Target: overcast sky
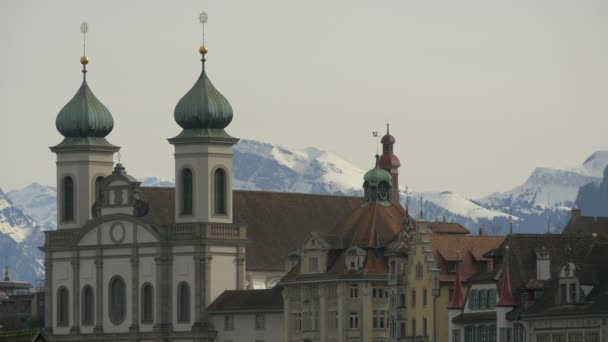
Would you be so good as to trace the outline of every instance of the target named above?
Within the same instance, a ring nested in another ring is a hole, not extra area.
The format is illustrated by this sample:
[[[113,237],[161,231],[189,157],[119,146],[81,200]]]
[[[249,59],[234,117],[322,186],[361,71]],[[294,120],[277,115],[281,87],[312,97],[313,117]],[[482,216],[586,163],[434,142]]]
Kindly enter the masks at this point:
[[[55,157],[47,148],[62,141],[54,126],[57,113],[73,96],[81,83],[79,58],[82,54],[81,21],[88,21],[87,52],[90,58],[88,79],[91,89],[113,114],[115,126],[107,140],[122,147],[122,159],[131,175],[173,178],[173,150],[166,140],[181,131],[173,119],[174,104],[188,91],[199,75],[200,26],[196,17],[204,8],[210,16],[207,27],[208,69],[211,80],[233,105],[234,119],[227,131],[235,137],[260,140],[295,148],[313,146],[333,151],[366,169],[372,167],[376,146],[370,132],[383,129],[387,120],[397,140],[395,150],[402,162],[400,183],[416,191],[451,190],[470,197],[508,189],[523,182],[535,166],[559,167],[580,164],[590,153],[608,147],[608,1],[560,0],[536,1],[428,1],[326,1],[259,0],[255,1],[0,1],[0,187],[7,191],[35,181],[55,185]]]

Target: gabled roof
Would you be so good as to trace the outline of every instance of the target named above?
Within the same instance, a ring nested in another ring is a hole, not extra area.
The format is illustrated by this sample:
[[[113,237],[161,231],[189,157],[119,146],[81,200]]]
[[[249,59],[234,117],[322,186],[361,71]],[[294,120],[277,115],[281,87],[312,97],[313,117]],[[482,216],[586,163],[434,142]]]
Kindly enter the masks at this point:
[[[283,303],[282,288],[278,286],[270,289],[256,290],[226,290],[211,303],[207,309],[208,313],[227,313],[250,312],[283,312]]]
[[[568,305],[559,304],[555,301],[559,290],[559,280],[557,274],[554,274],[553,278],[546,283],[542,297],[538,298],[534,304],[521,313],[523,317],[541,316],[561,316],[596,315],[608,316],[608,262],[608,243],[595,243],[589,247],[588,252],[574,260],[575,264],[580,267],[577,277],[584,282],[593,281],[587,284],[593,286],[591,292],[585,297],[584,302],[573,305]]]
[[[434,222],[428,222],[427,225],[430,230],[435,234],[469,234],[470,232],[468,229],[457,223],[449,222],[436,221]]]
[[[304,238],[312,231],[323,233],[334,227],[338,221],[363,203],[363,199],[359,197],[319,195],[308,194],[251,191],[233,191],[233,217],[235,223],[247,226],[247,236],[253,243],[247,246],[247,259],[246,266],[248,271],[264,271],[281,272],[285,271],[286,259],[289,252],[300,245]],[[147,216],[140,218],[145,222],[158,225],[171,225],[175,223],[175,207],[174,188],[146,187],[140,187],[139,197],[149,204],[149,211]]]
[[[341,249],[347,248],[351,246],[358,246],[364,248],[378,248],[386,246],[399,232],[405,216],[405,210],[399,206],[392,203],[388,206],[375,203],[368,203],[354,209],[332,229],[322,235],[334,243],[333,247]]]
[[[441,271],[440,276],[440,281],[454,282],[455,278],[455,274],[448,274],[447,262],[454,262],[460,260],[459,268],[461,273],[460,275],[463,281],[468,281],[469,278],[478,272],[478,257],[499,246],[504,240],[504,236],[487,236],[471,235],[449,234],[431,234],[430,237],[432,247],[435,253],[438,266]],[[456,254],[460,251],[460,255]]]
[[[565,234],[583,234],[590,235],[595,233],[605,240],[608,240],[608,217],[575,216],[576,214],[571,217],[571,218],[564,229],[562,233]]]

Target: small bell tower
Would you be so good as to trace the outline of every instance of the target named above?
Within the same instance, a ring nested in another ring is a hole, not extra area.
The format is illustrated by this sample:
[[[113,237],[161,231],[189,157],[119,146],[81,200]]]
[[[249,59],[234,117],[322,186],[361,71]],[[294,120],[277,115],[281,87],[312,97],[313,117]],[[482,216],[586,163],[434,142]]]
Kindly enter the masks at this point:
[[[386,135],[383,136],[381,140],[382,148],[382,154],[379,160],[379,164],[381,168],[387,171],[391,174],[392,182],[392,187],[391,202],[397,205],[400,205],[399,186],[398,177],[399,179],[399,172],[398,170],[401,165],[399,159],[393,152],[393,146],[395,143],[395,138],[390,134],[389,129],[389,125],[387,122],[387,130]]]

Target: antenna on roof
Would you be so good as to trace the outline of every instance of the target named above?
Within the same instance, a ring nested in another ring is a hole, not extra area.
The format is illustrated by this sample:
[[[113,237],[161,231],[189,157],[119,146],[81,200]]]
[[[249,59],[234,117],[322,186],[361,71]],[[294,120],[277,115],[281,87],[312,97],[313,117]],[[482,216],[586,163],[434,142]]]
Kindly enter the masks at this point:
[[[405,196],[406,194],[405,202],[405,206],[406,212],[409,212],[409,188],[406,184],[405,191]]]
[[[424,220],[423,205],[423,198],[421,194],[420,199],[420,208],[419,219]]]

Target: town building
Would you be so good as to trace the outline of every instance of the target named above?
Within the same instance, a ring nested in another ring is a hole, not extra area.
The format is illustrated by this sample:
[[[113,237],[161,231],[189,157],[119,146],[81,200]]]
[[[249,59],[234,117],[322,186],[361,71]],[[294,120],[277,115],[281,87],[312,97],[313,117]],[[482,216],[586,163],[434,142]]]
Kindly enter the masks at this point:
[[[0,283],[0,332],[23,330],[27,328],[28,319],[32,319],[35,308],[35,294],[32,290],[32,284],[25,282],[11,280],[9,276],[8,267],[6,267],[3,280]]]
[[[452,303],[448,306],[450,342],[469,341],[507,342],[546,341],[548,334],[553,334],[552,329],[556,329],[555,341],[566,341],[565,326],[573,332],[580,332],[591,327],[589,337],[592,341],[606,320],[596,319],[604,314],[603,303],[595,306],[589,304],[603,299],[606,294],[606,288],[598,281],[603,277],[596,277],[598,266],[589,260],[598,260],[605,250],[596,246],[599,237],[585,234],[509,234],[499,247],[486,253],[484,257],[492,259],[492,269],[475,275],[470,278],[468,290],[461,303]],[[578,334],[573,334],[573,341],[578,341]],[[582,260],[578,265],[573,260]],[[561,301],[560,296],[565,296],[565,301]]]
[[[211,318],[212,325],[217,332],[216,341],[221,342],[236,342],[241,341],[264,342],[283,342],[283,296],[281,287],[275,287],[271,289],[255,290],[228,290],[221,294],[208,308],[208,312]]]
[[[578,208],[573,208],[571,211],[571,216],[561,234],[583,234],[590,235],[595,233],[601,238],[608,241],[608,217],[588,216],[584,216],[582,210]],[[608,167],[606,169],[608,173]]]
[[[457,276],[457,269],[461,270],[458,277],[466,284],[471,277],[480,272],[485,272],[492,269],[492,260],[483,256],[484,254],[498,247],[505,238],[501,236],[468,235],[468,230],[457,224],[441,222],[427,222],[423,220],[416,220],[416,229],[413,234],[409,246],[409,254],[405,264],[405,278],[403,283],[397,285],[399,300],[393,300],[402,311],[395,331],[391,331],[391,341],[400,341],[404,339],[420,341],[448,342],[448,307],[454,296],[454,286]]]

